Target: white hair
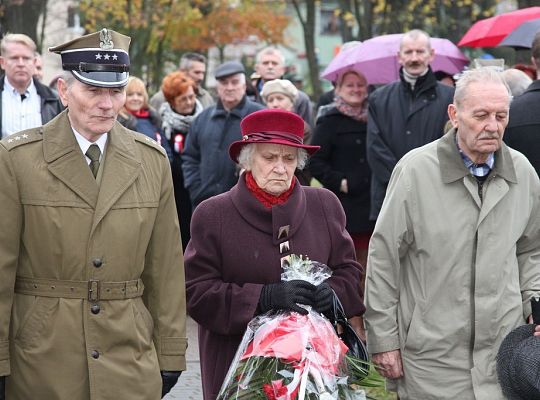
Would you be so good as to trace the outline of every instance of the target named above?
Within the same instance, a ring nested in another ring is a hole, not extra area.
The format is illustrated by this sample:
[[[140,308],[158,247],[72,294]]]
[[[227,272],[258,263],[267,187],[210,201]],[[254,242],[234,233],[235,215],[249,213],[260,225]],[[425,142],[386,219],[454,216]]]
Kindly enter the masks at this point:
[[[253,154],[255,150],[255,145],[258,143],[250,143],[243,146],[238,156],[238,164],[243,168],[249,171],[252,169],[252,162]],[[302,170],[306,166],[308,158],[308,154],[306,150],[302,148],[297,148],[297,169]]]
[[[500,84],[505,87],[508,93],[509,101],[510,102],[512,95],[509,87],[503,77],[502,73],[491,67],[480,67],[482,68],[468,70],[463,73],[457,81],[454,96],[453,103],[460,109],[467,94],[467,90],[472,83],[491,83]]]

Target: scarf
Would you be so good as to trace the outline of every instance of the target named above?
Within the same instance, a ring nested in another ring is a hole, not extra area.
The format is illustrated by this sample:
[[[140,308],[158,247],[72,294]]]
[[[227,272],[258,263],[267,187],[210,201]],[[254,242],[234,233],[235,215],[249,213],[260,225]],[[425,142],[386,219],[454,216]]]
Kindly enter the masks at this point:
[[[129,113],[138,118],[148,118],[150,117],[150,113],[148,109],[142,109],[142,108],[136,111],[131,110],[126,108]]]
[[[190,126],[196,116],[201,112],[203,108],[201,103],[197,100],[195,106],[193,113],[189,115],[183,115],[176,112],[172,108],[168,102],[164,102],[160,108],[160,113],[162,120],[162,128],[167,140],[170,140],[171,136],[173,132],[178,132],[187,133]]]
[[[258,200],[263,204],[265,208],[270,208],[273,206],[283,204],[287,201],[294,188],[296,179],[293,177],[290,188],[286,191],[276,196],[268,193],[261,189],[257,184],[255,180],[252,175],[251,171],[245,172],[245,177],[246,185],[249,190],[254,196]]]
[[[358,121],[367,122],[368,104],[367,97],[360,106],[352,106],[345,102],[341,97],[336,95],[334,101],[335,105],[339,112]]]

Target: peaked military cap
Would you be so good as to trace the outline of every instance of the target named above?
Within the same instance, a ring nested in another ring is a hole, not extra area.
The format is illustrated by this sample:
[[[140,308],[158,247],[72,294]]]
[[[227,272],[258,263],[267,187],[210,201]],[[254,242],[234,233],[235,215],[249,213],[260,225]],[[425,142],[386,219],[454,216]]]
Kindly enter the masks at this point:
[[[50,51],[61,55],[62,61],[62,69],[71,71],[76,79],[88,85],[102,87],[121,87],[127,84],[129,76],[129,68],[130,64],[128,51],[131,38],[111,30],[105,28],[100,31],[83,36],[54,47],[49,48]]]

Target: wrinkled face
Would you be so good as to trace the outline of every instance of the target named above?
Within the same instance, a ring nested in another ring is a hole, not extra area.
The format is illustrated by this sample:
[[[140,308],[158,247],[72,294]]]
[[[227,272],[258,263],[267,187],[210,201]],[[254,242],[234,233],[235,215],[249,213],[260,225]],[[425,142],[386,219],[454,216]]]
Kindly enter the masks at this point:
[[[144,94],[141,90],[137,89],[136,90],[132,89],[126,93],[126,102],[125,107],[129,110],[134,111],[138,111],[142,109],[144,105]]]
[[[69,108],[68,115],[73,128],[83,136],[90,141],[95,141],[104,133],[109,132],[116,120],[118,114],[125,102],[126,98],[124,87],[116,88],[104,88],[87,85],[76,80],[68,87],[66,83],[63,79],[59,79],[57,86],[61,101],[65,106]]]
[[[11,84],[15,87],[21,86],[25,88],[29,85],[35,70],[35,56],[32,49],[21,43],[6,43],[6,50],[4,55],[0,57],[0,65],[5,72],[5,74]]]
[[[224,107],[229,110],[235,107],[242,99],[245,93],[246,89],[246,85],[245,80],[242,79],[241,73],[218,79],[217,82],[217,92],[220,99]]]
[[[205,74],[206,70],[206,66],[204,63],[196,61],[192,61],[190,67],[188,71],[186,71],[187,75],[193,80],[194,80],[198,87],[199,86],[200,86],[204,79]]]
[[[284,145],[267,143],[262,143],[257,145],[256,143],[251,162],[251,171],[254,179],[259,187],[266,192],[277,196],[287,191],[290,187],[298,161],[298,150],[294,147]]]
[[[402,42],[398,55],[398,60],[406,72],[413,76],[419,76],[424,73],[433,59],[434,55],[434,51],[430,47],[428,38],[422,35],[415,38],[405,37]]]
[[[490,82],[472,82],[468,88],[461,105],[450,104],[448,110],[449,116],[453,126],[457,128],[457,138],[460,149],[475,163],[482,163],[486,161],[489,155],[500,148],[505,128],[508,123],[508,117],[510,97],[506,87],[500,83]]]
[[[195,106],[196,96],[193,87],[189,86],[187,90],[184,94],[177,96],[174,100],[173,108],[178,114],[185,115],[190,115],[193,111]]]
[[[368,91],[367,88],[367,83],[364,77],[361,77],[355,73],[347,73],[344,77],[339,86],[335,90],[336,95],[340,96],[346,103],[352,106],[359,106],[363,103],[367,96]]]
[[[292,112],[294,108],[294,104],[291,99],[291,98],[281,93],[277,92],[271,94],[267,96],[266,104],[269,109],[280,109]]]
[[[285,71],[285,67],[281,59],[278,54],[273,53],[261,54],[260,62],[255,65],[255,70],[261,77],[263,81],[267,81],[281,78]]]

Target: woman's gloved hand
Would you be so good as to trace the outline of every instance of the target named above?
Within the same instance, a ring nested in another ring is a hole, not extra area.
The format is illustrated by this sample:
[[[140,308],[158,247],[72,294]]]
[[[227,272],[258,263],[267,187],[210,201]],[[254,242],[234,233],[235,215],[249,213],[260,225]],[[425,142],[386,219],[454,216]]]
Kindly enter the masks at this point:
[[[333,299],[334,293],[330,285],[324,282],[317,286],[314,295],[313,304],[313,308],[315,311],[324,315],[330,320],[332,321],[336,318],[333,314]]]
[[[316,288],[313,284],[302,280],[289,281],[265,285],[262,290],[259,301],[259,308],[262,313],[272,310],[284,310],[297,312],[301,314],[305,315],[309,312],[305,308],[298,306],[298,304],[313,305],[313,298]]]
[[[178,380],[181,374],[181,371],[161,371],[162,383],[162,398],[167,394],[168,394],[173,387],[174,387]]]

